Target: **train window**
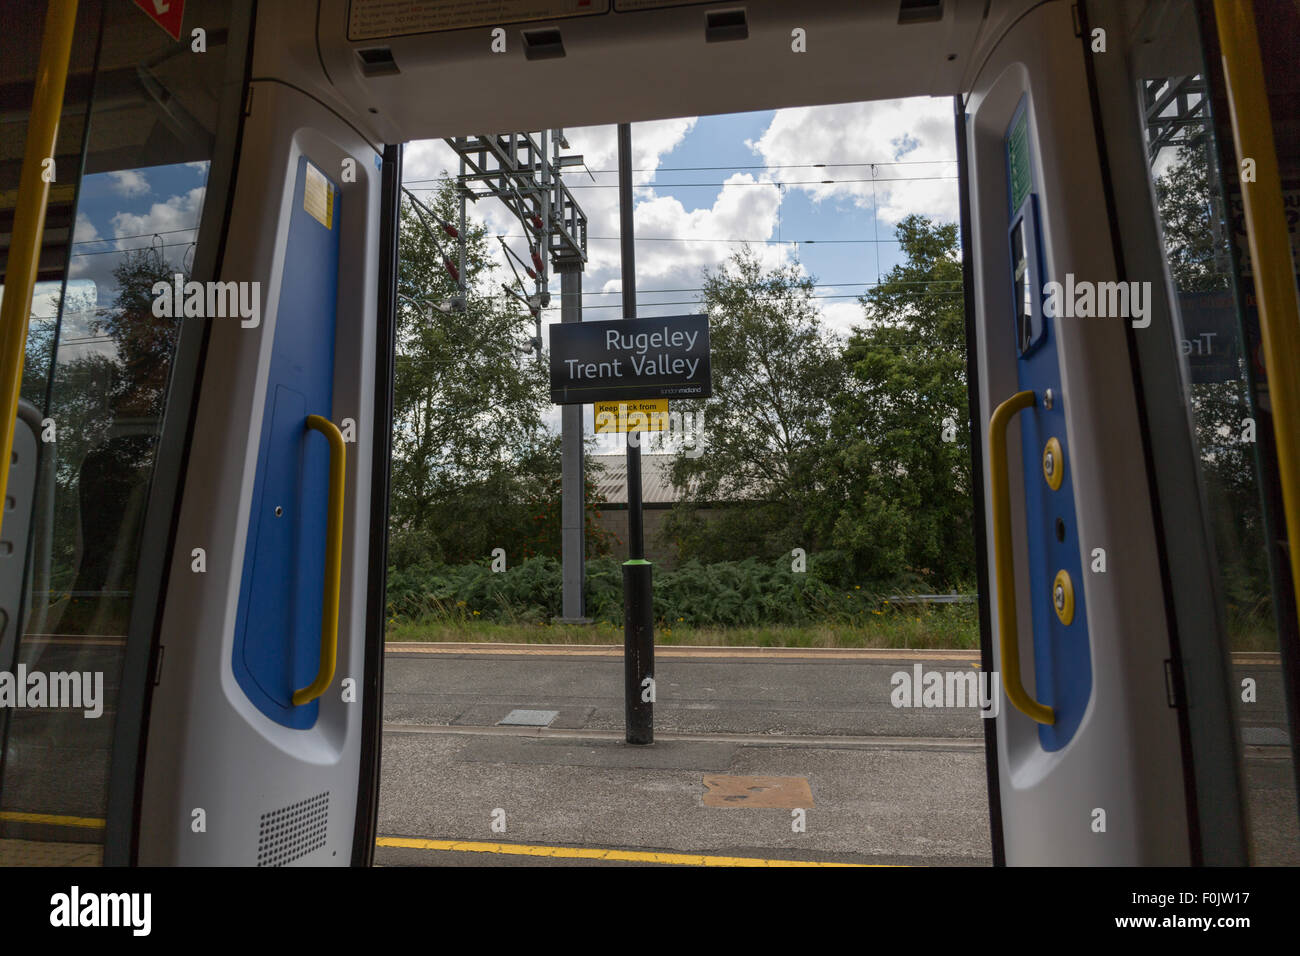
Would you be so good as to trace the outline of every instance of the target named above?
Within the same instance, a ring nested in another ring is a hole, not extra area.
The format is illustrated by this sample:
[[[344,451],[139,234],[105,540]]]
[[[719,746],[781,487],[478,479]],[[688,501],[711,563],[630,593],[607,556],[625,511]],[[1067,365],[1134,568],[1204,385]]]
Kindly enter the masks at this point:
[[[1186,374],[1185,402],[1198,452],[1196,460],[1218,567],[1218,588],[1232,664],[1228,690],[1236,712],[1236,735],[1243,768],[1248,839],[1253,863],[1297,864],[1297,800],[1280,641],[1294,626],[1283,537],[1271,417],[1240,197],[1227,130],[1227,103],[1211,92],[1223,90],[1222,78],[1209,83],[1203,71],[1178,75],[1142,75],[1137,88],[1145,122],[1147,155]],[[1201,48],[1194,20],[1188,15],[1165,40]],[[1287,140],[1279,138],[1279,163],[1294,179],[1300,157],[1286,152]],[[1218,60],[1208,47],[1204,64]],[[1286,114],[1273,105],[1274,119]]]
[[[58,164],[41,275],[34,299],[22,396],[41,456],[32,490],[25,628],[18,640],[1,645],[0,671],[36,675],[64,675],[80,692],[80,707],[52,696],[41,705],[8,709],[0,768],[0,860],[7,863],[98,863],[103,836],[114,720],[144,518],[168,391],[179,320],[154,315],[152,285],[192,269],[218,110],[211,91],[219,89],[225,57],[222,25],[208,20],[209,49],[202,59],[180,56],[190,48],[158,30],[142,34],[132,5],[89,6],[88,17],[104,17],[101,45],[69,81],[65,125],[87,133]],[[97,22],[78,34],[99,36]],[[79,110],[85,123],[66,123]]]

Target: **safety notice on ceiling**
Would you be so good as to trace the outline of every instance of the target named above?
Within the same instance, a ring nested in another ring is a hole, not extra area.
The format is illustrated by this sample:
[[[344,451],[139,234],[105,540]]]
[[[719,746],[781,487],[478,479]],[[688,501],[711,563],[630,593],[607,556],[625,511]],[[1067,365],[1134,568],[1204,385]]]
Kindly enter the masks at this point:
[[[615,12],[629,12],[641,10],[688,6],[699,5],[709,0],[614,0]]]
[[[385,38],[414,34],[446,31],[608,13],[611,0],[443,0],[434,4],[417,0],[350,0],[348,38],[352,41]]]

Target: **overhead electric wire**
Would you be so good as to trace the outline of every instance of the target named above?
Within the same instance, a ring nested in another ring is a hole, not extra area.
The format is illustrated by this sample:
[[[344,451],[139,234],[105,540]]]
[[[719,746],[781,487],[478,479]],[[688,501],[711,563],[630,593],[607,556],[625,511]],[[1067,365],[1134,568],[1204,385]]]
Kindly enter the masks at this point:
[[[876,166],[901,166],[951,164],[956,164],[957,160],[953,159],[931,160],[863,162],[849,163],[773,164],[749,164],[705,166],[634,168],[632,173],[684,172],[689,171],[717,171],[761,169],[858,168]],[[459,176],[447,176],[405,180],[403,184],[459,181]],[[593,174],[617,174],[618,169],[591,169],[584,165],[584,169]]]
[[[949,180],[957,180],[957,175],[902,177],[883,179],[848,179],[795,181],[773,180],[759,180],[747,182],[716,182],[694,183],[652,182],[634,184],[634,188],[657,188],[670,189],[697,187],[721,188],[727,186],[762,186],[785,187],[799,185],[834,185],[860,183],[911,182]],[[616,189],[618,184],[588,183],[590,184],[565,184],[569,190],[605,188]],[[429,186],[415,187],[413,191],[432,192],[438,191],[437,187]],[[404,190],[411,191],[411,187],[403,186]],[[454,180],[432,180],[435,181],[450,182]]]
[[[666,306],[691,305],[699,305],[703,303],[701,299],[664,302],[642,302],[641,305],[647,308]],[[843,299],[858,299],[862,296],[850,294],[840,294],[836,295],[817,295],[806,297],[812,300]],[[955,296],[964,295],[964,290],[960,290],[918,293],[924,297]],[[602,309],[623,308],[621,303],[605,305],[588,305],[584,303],[583,309]],[[555,310],[560,306],[546,306],[545,310]]]

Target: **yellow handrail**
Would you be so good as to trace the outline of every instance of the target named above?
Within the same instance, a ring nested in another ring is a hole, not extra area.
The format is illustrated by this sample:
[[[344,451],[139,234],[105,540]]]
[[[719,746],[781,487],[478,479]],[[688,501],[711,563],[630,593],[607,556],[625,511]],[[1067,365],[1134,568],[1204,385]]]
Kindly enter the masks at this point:
[[[1215,0],[1215,12],[1236,149],[1239,160],[1254,160],[1255,181],[1240,183],[1258,307],[1262,351],[1267,375],[1287,531],[1293,589],[1300,594],[1300,310],[1266,88],[1251,0]]]
[[[307,426],[324,434],[330,445],[331,458],[323,599],[322,611],[320,661],[317,675],[310,685],[293,693],[292,702],[297,707],[320,697],[330,685],[336,668],[344,509],[345,445],[341,432],[330,420],[318,415],[309,415],[306,421]]]
[[[38,270],[50,180],[45,171],[52,167],[62,109],[77,8],[77,0],[50,0],[47,10],[26,141],[0,314],[0,426],[3,430],[0,449],[0,489],[7,488],[16,417],[21,390],[31,303]]]
[[[1034,700],[1023,687],[1019,653],[1019,636],[1016,606],[1014,554],[1012,545],[1011,514],[1006,441],[1006,428],[1018,412],[1035,404],[1034,391],[1020,391],[999,405],[990,419],[989,434],[990,489],[992,504],[992,516],[1002,684],[1008,699],[1017,709],[1039,723],[1051,725],[1055,722],[1054,709]]]

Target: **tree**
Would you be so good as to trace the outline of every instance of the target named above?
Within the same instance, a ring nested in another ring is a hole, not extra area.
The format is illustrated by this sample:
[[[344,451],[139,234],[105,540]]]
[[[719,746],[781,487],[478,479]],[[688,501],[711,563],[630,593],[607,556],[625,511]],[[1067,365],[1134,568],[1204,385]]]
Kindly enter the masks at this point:
[[[836,399],[832,433],[836,450],[824,459],[818,481],[842,507],[821,511],[834,545],[848,555],[852,575],[859,580],[896,581],[909,573],[933,587],[957,586],[974,580],[974,556],[962,271],[956,226],[913,214],[898,223],[896,233],[906,260],[890,270],[879,284],[860,299],[867,320],[854,330],[844,353],[852,387]]]
[[[788,551],[793,547],[817,548],[808,538],[809,520],[820,496],[813,480],[829,434],[832,402],[845,383],[838,342],[825,326],[813,299],[814,280],[791,265],[766,271],[748,247],[734,255],[717,273],[704,272],[703,299],[710,318],[713,395],[706,400],[673,403],[703,414],[706,439],[704,454],[691,458],[684,449],[673,462],[672,479],[684,499],[665,522],[665,531],[683,555],[713,562]],[[715,521],[704,522],[696,512],[699,504],[729,503]]]
[[[462,563],[486,559],[496,547],[504,548],[511,563],[536,553],[559,555],[558,525],[553,542],[535,540],[539,498],[559,486],[560,458],[558,439],[545,428],[542,418],[549,405],[546,367],[521,349],[533,333],[531,316],[517,302],[494,289],[485,228],[471,223],[466,233],[465,309],[438,309],[461,294],[437,244],[456,262],[456,244],[440,227],[458,219],[456,186],[448,182],[424,204],[432,211],[422,219],[409,199],[403,202],[400,221],[399,308],[395,384],[391,513],[392,561],[397,564],[437,562]],[[606,546],[597,535],[588,543],[598,550]],[[588,509],[596,506],[593,487]],[[426,225],[435,229],[436,244]]]
[[[1238,375],[1229,381],[1190,384],[1191,406],[1217,552],[1229,602],[1244,611],[1266,609],[1269,592],[1268,546],[1257,473],[1257,445],[1247,437],[1243,422],[1254,414],[1247,399],[1245,370],[1239,360]],[[1211,183],[1208,149],[1211,142],[1207,136],[1197,145],[1180,145],[1174,162],[1154,183],[1166,256],[1176,291],[1181,295],[1215,292],[1231,292],[1225,222],[1216,211]],[[1266,412],[1255,429],[1272,427]],[[1244,356],[1249,350],[1243,347],[1237,351]]]

